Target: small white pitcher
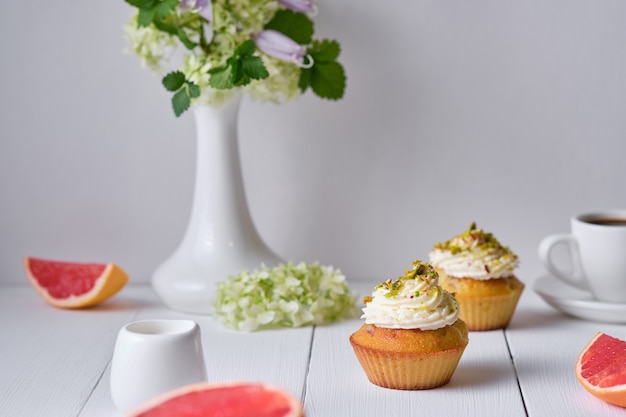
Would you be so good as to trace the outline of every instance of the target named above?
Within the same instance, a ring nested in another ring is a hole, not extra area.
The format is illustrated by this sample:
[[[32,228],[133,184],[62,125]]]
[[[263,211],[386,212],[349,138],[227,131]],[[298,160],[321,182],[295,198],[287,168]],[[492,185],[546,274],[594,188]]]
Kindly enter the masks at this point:
[[[113,401],[120,411],[126,412],[160,394],[188,384],[205,381],[207,377],[201,342],[200,329],[196,322],[189,320],[145,320],[127,324],[120,331],[117,338],[111,366],[110,387]]]

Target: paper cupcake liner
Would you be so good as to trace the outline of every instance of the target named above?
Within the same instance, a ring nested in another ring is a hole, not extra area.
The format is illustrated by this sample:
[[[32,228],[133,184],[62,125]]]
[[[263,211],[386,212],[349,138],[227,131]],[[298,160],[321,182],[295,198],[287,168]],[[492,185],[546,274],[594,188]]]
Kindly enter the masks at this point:
[[[456,369],[464,350],[465,346],[455,349],[427,354],[412,354],[387,352],[367,348],[353,343],[353,348],[358,359],[370,382],[381,387],[402,390],[421,390],[435,388],[447,384],[450,380]]]
[[[463,297],[456,295],[460,306],[460,318],[467,324],[469,331],[482,331],[500,329],[506,327],[511,320],[524,287],[522,284],[518,290],[509,294],[499,296],[483,297]]]

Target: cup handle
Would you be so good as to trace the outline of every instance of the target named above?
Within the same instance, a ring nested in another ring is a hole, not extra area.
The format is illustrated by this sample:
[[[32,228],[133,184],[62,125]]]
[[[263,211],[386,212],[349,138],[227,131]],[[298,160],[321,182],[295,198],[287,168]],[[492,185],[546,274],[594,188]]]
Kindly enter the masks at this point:
[[[539,248],[539,258],[550,273],[557,278],[577,288],[588,291],[589,287],[585,279],[580,258],[577,240],[570,234],[557,234],[545,237],[540,243]],[[559,244],[566,244],[572,263],[572,272],[565,272],[556,266],[552,259],[552,249]]]

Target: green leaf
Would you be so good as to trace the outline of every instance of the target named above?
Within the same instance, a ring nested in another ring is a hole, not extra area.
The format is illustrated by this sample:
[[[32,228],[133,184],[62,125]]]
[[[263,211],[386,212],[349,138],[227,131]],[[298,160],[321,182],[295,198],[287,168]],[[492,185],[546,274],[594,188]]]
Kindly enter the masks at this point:
[[[199,87],[194,83],[190,81],[187,82],[189,96],[192,98],[196,98],[200,96],[201,95],[201,91]]]
[[[311,69],[310,85],[314,93],[320,97],[328,99],[335,100],[342,98],[345,90],[346,78],[343,67],[338,62],[332,61],[334,62],[326,62],[316,63]]]
[[[246,77],[245,72],[244,74],[243,67],[241,61],[231,57],[229,60],[230,62],[231,74],[231,78],[233,85],[238,86],[242,86],[248,84],[250,81],[250,79]]]
[[[173,25],[167,24],[159,20],[155,20],[154,23],[157,28],[158,29],[162,31],[176,36],[179,29]]]
[[[237,86],[244,86],[250,83],[254,79],[262,79],[267,78],[269,74],[261,58],[253,55],[256,49],[256,45],[252,40],[248,40],[238,47],[233,54],[226,62],[223,66],[211,69],[207,72],[211,75],[209,79],[209,85],[214,88],[221,89],[228,89]]]
[[[184,44],[186,48],[190,50],[194,49],[197,45],[198,44],[190,40],[185,32],[182,28],[179,28],[176,32],[176,34],[180,41]]]
[[[264,64],[262,58],[255,56],[243,58],[242,57],[241,61],[243,73],[252,79],[258,80],[267,78],[270,75]]]
[[[336,61],[340,53],[340,46],[338,42],[334,40],[324,40],[320,41],[315,41],[312,47],[307,51],[313,58],[315,62],[325,62]]]
[[[189,108],[191,101],[186,89],[181,89],[173,96],[172,100],[172,104],[176,117],[178,117]]]
[[[155,6],[157,2],[157,0],[125,0],[127,3],[135,7],[140,8],[151,8]]]
[[[231,76],[232,70],[230,65],[226,65],[221,67],[212,69],[209,72],[210,76],[209,81],[209,85],[214,88],[219,89],[229,89],[233,87],[233,84]]]
[[[189,39],[183,29],[170,24],[168,24],[160,20],[155,19],[153,23],[157,29],[170,34],[178,37],[183,44],[190,50],[196,47],[197,43],[194,42]]]
[[[322,98],[331,99],[335,100],[343,97],[345,91],[346,81],[345,72],[341,64],[336,61],[340,53],[340,46],[338,42],[333,40],[324,40],[320,41],[316,40],[306,52],[311,55],[314,65],[310,68],[302,70],[300,76],[298,84],[301,91],[305,92],[310,86],[316,95]]]
[[[138,18],[138,27],[146,27],[150,25],[154,21],[155,13],[155,9],[139,9]]]
[[[161,0],[156,8],[157,12],[157,17],[161,20],[165,18],[171,14],[175,11],[178,5],[179,0]]]
[[[304,45],[311,43],[314,30],[314,26],[313,21],[304,14],[295,12],[290,10],[279,10],[272,19],[265,25],[264,29],[269,29],[279,31],[299,44]]]
[[[185,76],[182,72],[178,71],[174,71],[167,74],[162,80],[164,87],[169,91],[173,92],[179,90],[184,84],[186,80]]]
[[[235,51],[233,56],[236,57],[248,57],[253,55],[256,50],[256,45],[254,41],[250,39],[244,41]]]
[[[250,83],[254,78],[255,80],[268,78],[269,74],[261,58],[253,55],[256,50],[256,44],[251,40],[247,40],[240,45],[235,51],[233,55],[227,59],[226,63],[220,67],[212,68],[207,72],[210,74],[209,83],[210,86],[217,89],[228,89],[237,86],[244,86]]]
[[[298,86],[303,94],[310,86],[311,84],[311,78],[313,70],[311,69],[302,69],[300,75],[298,85]]]

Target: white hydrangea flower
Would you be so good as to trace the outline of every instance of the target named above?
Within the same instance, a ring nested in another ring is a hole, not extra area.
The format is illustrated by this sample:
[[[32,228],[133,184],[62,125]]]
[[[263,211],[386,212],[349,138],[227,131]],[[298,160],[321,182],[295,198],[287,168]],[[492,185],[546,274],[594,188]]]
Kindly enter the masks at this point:
[[[263,31],[265,26],[279,10],[287,8],[298,10],[304,5],[312,4],[312,0],[281,0],[211,0],[209,10],[205,10],[205,2],[184,0],[179,6],[175,14],[170,17],[172,26],[181,28],[193,42],[199,43],[197,32],[202,24],[210,45],[204,48],[198,46],[191,50],[184,47],[176,36],[158,29],[152,24],[146,27],[138,27],[138,13],[134,14],[125,28],[129,50],[140,58],[143,65],[160,75],[177,70],[183,72],[188,80],[200,87],[201,95],[192,101],[197,104],[219,106],[233,97],[233,90],[210,88],[208,70],[223,65],[239,45]],[[258,51],[270,76],[266,79],[254,81],[242,88],[254,99],[281,104],[300,96],[301,92],[298,85],[301,69],[296,63],[283,61]],[[198,20],[198,14],[210,18],[210,22]],[[195,8],[199,4],[203,5],[201,9]]]
[[[252,272],[244,271],[219,283],[214,310],[215,315],[226,326],[243,331],[252,331],[265,328],[284,327],[295,327],[325,324],[345,318],[357,317],[358,310],[345,278],[340,271],[331,267],[321,267],[316,263],[308,264],[303,262],[296,265],[290,262],[270,268],[264,266]]]
[[[300,75],[300,68],[291,63],[285,62],[272,57],[264,57],[264,62],[270,75],[267,79],[259,81],[254,81],[246,88],[251,98],[262,101],[266,101],[278,104],[282,104],[300,96],[301,92],[298,86],[298,82]]]
[[[130,50],[141,59],[142,64],[157,73],[161,73],[161,67],[167,56],[171,54],[177,45],[176,39],[171,35],[158,30],[154,26],[144,27],[138,27],[137,22],[138,13],[135,13],[124,28]]]

